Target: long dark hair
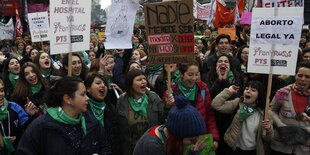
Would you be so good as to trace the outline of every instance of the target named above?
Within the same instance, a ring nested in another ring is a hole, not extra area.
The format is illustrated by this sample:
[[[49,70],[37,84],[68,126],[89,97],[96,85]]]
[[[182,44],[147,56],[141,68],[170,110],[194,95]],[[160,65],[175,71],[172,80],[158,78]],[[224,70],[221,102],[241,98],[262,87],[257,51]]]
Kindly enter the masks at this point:
[[[11,93],[12,93],[14,89],[13,87],[14,87],[12,83],[10,82],[9,77],[9,64],[12,59],[16,59],[19,63],[20,65],[20,60],[19,62],[18,58],[14,57],[10,57],[6,60],[5,61],[3,68],[2,77],[4,83],[5,91],[5,95],[7,99],[12,99],[10,98],[11,96],[10,92]]]
[[[237,49],[237,53],[236,56],[237,58],[240,62],[242,65],[244,63],[242,59],[241,60],[241,55],[244,48],[249,48],[249,46],[248,45],[244,45],[242,46]]]
[[[85,80],[86,77],[89,70],[88,69],[80,55],[77,53],[72,53],[72,56],[76,56],[81,60],[82,66],[81,73],[79,77],[83,80]],[[65,75],[66,76],[68,72],[68,70],[64,68],[66,67],[64,66],[68,67],[69,56],[70,55],[66,54],[63,59],[63,67],[64,65],[63,70],[63,75]]]

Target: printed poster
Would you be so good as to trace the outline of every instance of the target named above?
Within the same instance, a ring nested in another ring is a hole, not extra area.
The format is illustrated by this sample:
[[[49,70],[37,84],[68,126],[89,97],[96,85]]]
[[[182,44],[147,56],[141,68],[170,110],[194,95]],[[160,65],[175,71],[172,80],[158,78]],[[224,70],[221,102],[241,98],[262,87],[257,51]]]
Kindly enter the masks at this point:
[[[85,0],[63,1],[65,0],[51,0],[50,3],[50,38],[51,54],[67,53],[81,51],[85,50],[89,50],[90,34],[91,10],[91,1]]]
[[[45,41],[49,41],[49,28],[48,13],[46,12],[37,12],[35,13],[29,13],[28,16],[29,25],[32,42],[38,42]]]
[[[110,9],[108,13],[107,22],[105,33],[106,37],[106,41],[104,44],[106,49],[131,49],[132,47],[132,38],[134,25],[136,14],[136,12],[139,8],[139,4],[136,3],[131,0],[112,0],[111,8]]]
[[[295,75],[295,71],[297,60],[298,51],[301,34],[302,26],[303,14],[303,10],[299,7],[293,7],[283,8],[279,7],[277,11],[273,8],[254,8],[253,12],[251,28],[250,43],[249,53],[248,68],[248,72],[252,73],[275,74]]]

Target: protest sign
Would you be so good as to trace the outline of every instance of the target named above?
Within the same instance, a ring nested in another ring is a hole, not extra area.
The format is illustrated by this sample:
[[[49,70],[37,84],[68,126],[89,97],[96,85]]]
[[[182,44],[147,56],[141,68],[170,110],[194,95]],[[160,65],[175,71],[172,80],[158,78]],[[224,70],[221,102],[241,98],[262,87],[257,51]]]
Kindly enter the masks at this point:
[[[54,0],[50,2],[50,40],[51,54],[55,54],[73,52],[87,50],[89,49],[90,36],[91,6],[91,1],[83,0],[66,1],[60,0]]]
[[[106,49],[128,49],[132,48],[132,41],[133,29],[135,20],[136,12],[139,8],[139,4],[136,3],[131,0],[112,0],[112,4],[110,9],[108,13],[107,23],[105,33],[106,37],[106,41],[104,44]]]
[[[12,18],[10,18],[9,22],[6,24],[0,23],[0,40],[5,40],[3,39],[9,40],[13,40],[14,32],[14,27]]]
[[[301,8],[297,7],[281,8],[254,8],[253,12],[251,29],[250,44],[248,66],[248,72],[254,73],[277,74],[294,75],[296,66],[299,44],[301,33],[303,16],[303,12]],[[278,15],[274,15],[276,11]]]
[[[276,5],[279,7],[302,7],[304,6],[303,3],[304,0],[275,0],[276,2]],[[262,0],[262,6],[267,8],[274,7],[275,5],[274,1],[273,3],[274,0],[266,0]]]
[[[149,46],[148,49],[148,59],[150,64],[162,64],[185,63],[194,62],[194,37],[193,14],[193,1],[187,0],[183,0],[181,1],[172,1],[157,3],[150,3],[144,4],[144,9],[146,30],[147,38]]]
[[[250,12],[243,12],[243,13],[240,20],[240,24],[245,25],[250,25],[251,23],[252,17],[252,13]]]
[[[35,13],[29,13],[28,16],[29,25],[32,42],[48,41],[49,39],[49,28],[48,13],[46,12],[39,12]]]
[[[198,3],[197,8],[197,19],[204,20],[208,20],[211,8],[211,3],[207,3],[202,5]]]
[[[235,40],[236,38],[236,28],[218,28],[218,34],[226,34],[230,36],[231,40]]]

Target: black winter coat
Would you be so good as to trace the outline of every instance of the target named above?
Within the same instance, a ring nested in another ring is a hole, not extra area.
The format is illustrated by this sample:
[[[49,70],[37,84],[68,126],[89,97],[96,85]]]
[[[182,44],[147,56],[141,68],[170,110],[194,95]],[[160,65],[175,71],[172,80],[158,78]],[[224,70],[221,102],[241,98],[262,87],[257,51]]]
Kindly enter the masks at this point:
[[[87,130],[87,134],[82,136],[80,145],[78,153],[74,152],[74,150],[71,144],[75,142],[70,139],[70,138],[64,129],[69,128],[74,126],[70,125],[67,125],[59,122],[53,119],[49,114],[45,114],[34,120],[27,129],[21,139],[16,152],[16,155],[79,155],[90,155],[94,154],[105,155],[111,155],[111,149],[107,139],[107,135],[103,127],[100,126],[99,122],[95,119],[89,114],[85,113],[86,124]],[[81,128],[77,129],[83,132]]]

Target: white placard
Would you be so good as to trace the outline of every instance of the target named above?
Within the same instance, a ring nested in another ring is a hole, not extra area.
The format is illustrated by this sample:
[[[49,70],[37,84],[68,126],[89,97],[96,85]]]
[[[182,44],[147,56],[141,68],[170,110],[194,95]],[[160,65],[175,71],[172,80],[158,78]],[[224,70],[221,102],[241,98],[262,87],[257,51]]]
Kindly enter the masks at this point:
[[[28,16],[29,25],[32,42],[48,41],[49,39],[49,28],[48,13],[46,12],[38,12],[34,13],[29,13]]]
[[[137,9],[138,11],[139,5],[131,0],[112,0],[111,8],[110,9],[108,15],[106,29],[105,34],[107,38],[105,43],[104,44],[106,49],[128,49],[132,48],[132,36],[133,34],[134,22]]]
[[[302,8],[298,7],[294,7],[284,8],[278,7],[280,8],[254,8],[253,10],[251,28],[250,44],[248,64],[248,72],[253,73],[273,74],[277,74],[294,75],[296,66],[300,38],[301,34],[303,14]]]
[[[51,0],[50,3],[50,38],[51,54],[55,54],[73,52],[87,50],[89,50],[90,34],[91,10],[91,1],[87,0],[73,0],[69,1],[59,0]]]
[[[275,0],[277,3],[275,4],[279,6],[277,7],[302,7],[303,5],[303,1],[305,0]],[[275,5],[273,1],[275,1],[273,0],[264,0],[262,1],[263,7],[269,8],[272,7],[276,6]]]
[[[6,24],[0,23],[0,40],[4,40],[5,39],[9,40],[13,40],[14,32],[14,27],[12,18],[10,18],[9,22]]]

